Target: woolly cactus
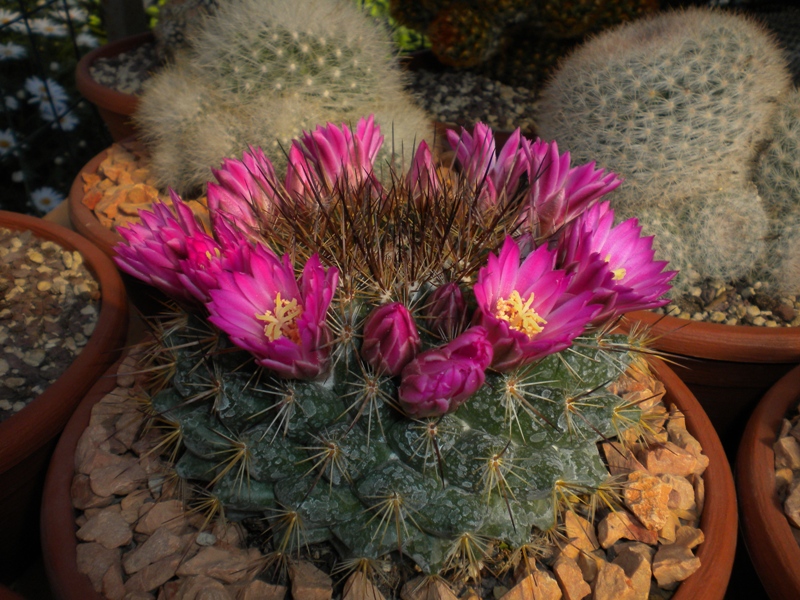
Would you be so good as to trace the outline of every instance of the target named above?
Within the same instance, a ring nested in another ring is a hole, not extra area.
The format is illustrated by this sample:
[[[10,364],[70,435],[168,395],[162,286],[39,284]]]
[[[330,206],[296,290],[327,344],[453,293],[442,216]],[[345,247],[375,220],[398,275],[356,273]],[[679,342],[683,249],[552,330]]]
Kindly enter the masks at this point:
[[[135,118],[152,155],[152,169],[160,184],[185,193],[201,186],[210,178],[212,167],[250,145],[262,146],[276,164],[285,165],[285,151],[293,138],[320,121],[354,121],[362,113],[372,111],[387,131],[393,131],[393,149],[410,148],[429,135],[430,119],[405,93],[399,68],[395,63],[388,37],[373,20],[358,10],[350,0],[299,0],[294,2],[250,0],[232,0],[224,3],[193,37],[190,49],[149,80]]]
[[[158,9],[158,15],[156,24],[152,29],[156,44],[156,51],[161,63],[171,59],[175,53],[185,48],[192,33],[192,29],[198,26],[204,17],[216,11],[218,7],[218,0],[169,0]]]
[[[771,140],[765,150],[761,153],[755,175],[755,181],[769,213],[773,217],[780,220],[789,213],[800,211],[800,90],[795,89],[780,102],[780,107],[771,124]]]
[[[619,182],[591,165],[575,166],[551,144],[530,141],[515,134],[497,156],[492,133],[480,123],[471,134],[449,136],[462,170],[443,173],[422,143],[405,174],[394,172],[386,188],[372,169],[383,139],[372,118],[360,121],[357,128],[322,126],[292,144],[285,181],[279,182],[272,164],[256,149],[224,164],[208,188],[213,234],[205,232],[176,194],[173,211],[159,204],[137,224],[120,230],[128,243],[117,245],[119,267],[175,296],[192,314],[180,311],[161,322],[146,370],[153,374],[150,408],[173,449],[177,474],[200,487],[199,505],[233,519],[254,515],[269,521],[275,558],[285,557],[303,544],[330,541],[351,564],[366,566],[386,553],[401,551],[431,576],[444,571],[476,577],[500,541],[518,549],[530,544],[534,530],[554,533],[557,514],[567,505],[599,498],[611,502],[614,492],[595,442],[626,430],[646,431],[648,416],[609,386],[636,365],[634,342],[602,329],[625,310],[663,305],[670,278],[633,221],[613,227],[613,211],[599,199]],[[526,188],[521,183],[542,169],[551,175]]]
[[[683,271],[697,270],[701,276],[730,280],[757,267],[766,227],[763,208],[749,181],[758,149],[769,137],[769,124],[781,95],[788,90],[789,78],[781,51],[760,24],[740,15],[700,8],[665,13],[606,32],[577,49],[560,67],[543,91],[537,119],[542,137],[555,138],[581,161],[591,157],[626,178],[613,200],[620,215],[641,215],[646,230],[656,232],[661,225],[652,228],[649,219],[658,218],[660,223],[676,217],[674,253],[663,255]]]

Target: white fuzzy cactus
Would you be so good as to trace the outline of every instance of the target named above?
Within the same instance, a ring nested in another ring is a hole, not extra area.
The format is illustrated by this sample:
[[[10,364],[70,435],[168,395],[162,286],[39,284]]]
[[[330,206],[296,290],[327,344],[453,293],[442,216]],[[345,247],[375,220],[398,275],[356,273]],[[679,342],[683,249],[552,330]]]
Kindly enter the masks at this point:
[[[750,180],[759,149],[769,140],[772,120],[782,97],[789,91],[790,78],[782,51],[764,27],[748,17],[720,10],[695,8],[668,12],[627,24],[595,37],[566,58],[543,91],[537,120],[541,136],[555,140],[579,160],[590,158],[625,177],[625,182],[614,194],[613,201],[619,217],[639,216],[647,232],[656,233],[662,257],[681,270],[698,272],[700,277],[733,280],[754,270],[762,260],[768,228],[766,213]],[[680,280],[673,290],[681,292]]]
[[[363,114],[374,113],[383,130],[394,137],[394,148],[410,148],[429,135],[431,120],[404,90],[403,76],[396,62],[388,34],[349,0],[229,0],[194,33],[189,51],[177,56],[175,62],[149,81],[135,118],[152,153],[152,168],[160,183],[185,193],[202,186],[225,157],[239,156],[249,145],[261,146],[278,166],[285,162],[284,149],[288,150],[291,139],[320,122],[351,123]]]

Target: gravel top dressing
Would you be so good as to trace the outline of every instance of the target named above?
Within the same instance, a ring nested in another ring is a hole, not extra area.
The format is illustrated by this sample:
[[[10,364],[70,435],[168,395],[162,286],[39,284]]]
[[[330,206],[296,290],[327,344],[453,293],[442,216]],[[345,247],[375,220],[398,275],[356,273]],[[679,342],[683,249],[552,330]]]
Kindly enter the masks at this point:
[[[85,345],[95,326],[99,311],[99,285],[86,268],[79,252],[66,250],[54,242],[36,238],[31,231],[19,232],[0,227],[0,422],[18,412],[39,395],[66,370]]]

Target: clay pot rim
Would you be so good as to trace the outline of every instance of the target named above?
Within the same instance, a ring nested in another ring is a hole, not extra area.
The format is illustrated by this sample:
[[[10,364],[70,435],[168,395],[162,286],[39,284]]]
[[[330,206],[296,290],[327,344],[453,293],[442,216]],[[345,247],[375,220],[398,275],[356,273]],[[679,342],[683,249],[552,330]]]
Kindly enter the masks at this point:
[[[800,328],[788,327],[769,328],[743,325],[729,325],[696,321],[669,316],[659,315],[650,311],[635,311],[626,315],[621,324],[622,330],[628,330],[638,322],[648,326],[650,331],[650,337],[655,338],[652,347],[660,351],[680,355],[713,360],[747,363],[800,363]]]
[[[672,600],[722,600],[732,571],[736,544],[737,526],[737,506],[732,474],[720,440],[700,405],[685,385],[670,368],[660,361],[651,361],[656,375],[667,388],[666,403],[676,403],[685,414],[687,428],[700,442],[711,463],[704,475],[706,495],[705,506],[700,525],[704,532],[714,532],[696,551],[701,563],[700,569],[678,587]],[[45,566],[51,584],[58,598],[80,600],[102,600],[102,596],[95,591],[87,576],[77,570],[74,510],[71,503],[70,490],[74,472],[74,454],[78,441],[89,421],[92,407],[106,394],[115,388],[116,381],[113,375],[122,359],[108,370],[108,376],[100,379],[75,412],[61,437],[48,470],[43,497],[41,517],[42,546]]]
[[[773,444],[776,440],[784,416],[800,402],[800,365],[781,378],[762,398],[749,420],[738,451],[736,481],[742,515],[741,528],[748,552],[764,587],[772,600],[793,600],[800,597],[800,548],[793,534],[778,497],[775,477]]]
[[[0,210],[0,226],[20,231],[31,230],[37,237],[54,241],[66,249],[79,251],[88,269],[101,286],[101,305],[95,329],[81,352],[56,381],[18,413],[0,423],[0,473],[7,471],[35,450],[43,446],[60,432],[79,402],[97,379],[120,354],[127,330],[128,314],[127,298],[123,283],[115,266],[98,248],[78,234],[59,225],[26,215]]]
[[[84,97],[99,107],[129,116],[135,112],[138,104],[138,96],[133,94],[126,94],[105,86],[95,81],[90,72],[90,66],[99,58],[114,56],[142,45],[147,42],[154,40],[152,32],[146,32],[124,37],[96,48],[84,55],[77,63],[75,73],[76,87]]]

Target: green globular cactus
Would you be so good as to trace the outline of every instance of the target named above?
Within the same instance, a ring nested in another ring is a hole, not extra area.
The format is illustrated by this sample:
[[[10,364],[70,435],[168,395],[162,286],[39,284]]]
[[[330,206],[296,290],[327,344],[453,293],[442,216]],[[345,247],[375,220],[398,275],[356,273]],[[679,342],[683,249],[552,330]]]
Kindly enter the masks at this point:
[[[437,418],[409,419],[385,402],[396,394],[390,378],[375,379],[377,403],[363,404],[364,376],[340,364],[325,383],[277,379],[254,366],[247,353],[235,351],[197,318],[184,318],[163,328],[152,359],[175,374],[166,388],[151,397],[150,408],[178,434],[184,448],[175,466],[178,476],[203,487],[204,503],[230,519],[257,517],[269,521],[275,552],[287,554],[308,543],[332,542],[346,558],[372,560],[400,549],[429,574],[459,568],[464,544],[475,542],[474,555],[486,554],[489,539],[519,547],[529,544],[534,530],[553,533],[563,499],[580,494],[612,494],[608,471],[598,453],[597,443],[638,424],[643,416],[637,406],[604,389],[626,371],[632,361],[621,338],[601,336],[581,340],[582,348],[552,356],[523,371],[489,375],[484,386],[456,412]],[[209,353],[210,339],[217,345]]]
[[[160,185],[185,193],[195,191],[211,178],[211,168],[219,165],[223,158],[234,156],[249,145],[260,146],[278,166],[286,164],[285,155],[292,139],[317,123],[355,121],[362,114],[372,112],[385,131],[392,133],[394,149],[410,148],[429,136],[431,119],[407,96],[387,33],[349,0],[300,0],[293,2],[250,0],[233,0],[226,2],[195,31],[188,50],[149,80],[134,118],[151,153],[151,167]]]
[[[662,306],[673,274],[652,257],[651,243],[632,222],[615,228],[613,210],[598,198],[618,184],[616,177],[590,165],[574,165],[552,144],[520,138],[505,143],[487,177],[484,160],[497,149],[490,128],[478,122],[472,132],[447,136],[461,169],[445,169],[434,163],[429,146],[420,144],[406,173],[392,171],[386,185],[374,169],[383,136],[370,115],[355,126],[321,126],[292,143],[283,185],[262,153],[254,149],[222,165],[207,190],[213,237],[199,229],[190,208],[176,196],[171,208],[159,203],[143,222],[122,229],[117,265],[174,297],[183,308],[159,321],[144,372],[153,374],[148,387],[151,412],[172,443],[176,473],[196,487],[200,506],[231,519],[254,517],[269,522],[268,546],[278,560],[309,544],[328,541],[343,559],[364,565],[398,551],[429,575],[477,576],[506,547],[526,552],[546,535],[558,538],[558,516],[584,502],[584,513],[600,501],[613,506],[616,485],[598,453],[598,442],[624,433],[627,440],[645,436],[654,416],[629,395],[634,371],[645,369],[638,340],[609,333],[620,315],[630,310]],[[536,186],[532,174],[544,169],[562,170],[548,185]]]
[[[700,276],[731,280],[760,266],[766,234],[764,206],[750,183],[758,150],[770,138],[770,124],[781,97],[789,90],[789,76],[781,50],[762,26],[743,16],[716,10],[696,8],[665,13],[613,29],[584,44],[563,61],[542,92],[537,121],[541,136],[553,140],[580,160],[590,157],[626,178],[612,199],[619,217],[639,216],[646,231],[660,233],[663,223],[675,221],[671,234],[655,242],[662,247],[671,246],[675,252],[662,255],[686,274],[695,270]]]

